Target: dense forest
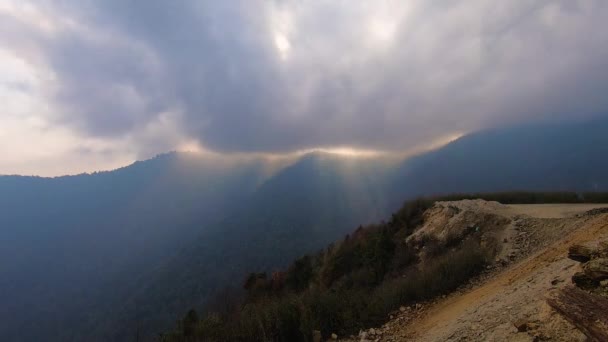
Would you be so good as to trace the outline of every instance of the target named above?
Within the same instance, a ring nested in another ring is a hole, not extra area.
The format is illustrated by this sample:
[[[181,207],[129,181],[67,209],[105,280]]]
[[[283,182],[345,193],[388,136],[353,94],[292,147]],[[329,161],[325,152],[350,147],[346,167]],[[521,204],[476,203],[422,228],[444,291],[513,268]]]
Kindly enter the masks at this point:
[[[499,193],[458,194],[433,198],[422,198],[406,202],[387,222],[360,227],[337,243],[330,245],[318,253],[297,258],[285,271],[250,273],[243,281],[242,291],[233,288],[219,292],[200,314],[194,309],[190,310],[172,331],[161,335],[161,341],[312,341],[312,333],[316,330],[328,339],[334,333],[343,336],[353,334],[362,329],[384,323],[390,313],[402,306],[427,300],[450,292],[484,270],[486,265],[495,258],[496,243],[481,243],[480,232],[471,231],[461,236],[451,237],[446,246],[440,246],[433,239],[406,240],[423,222],[423,213],[437,201],[469,199],[481,199],[509,204],[568,203],[608,203],[608,193],[584,193],[562,192],[539,193],[529,192],[505,192]],[[424,249],[433,256],[421,265],[419,251]]]

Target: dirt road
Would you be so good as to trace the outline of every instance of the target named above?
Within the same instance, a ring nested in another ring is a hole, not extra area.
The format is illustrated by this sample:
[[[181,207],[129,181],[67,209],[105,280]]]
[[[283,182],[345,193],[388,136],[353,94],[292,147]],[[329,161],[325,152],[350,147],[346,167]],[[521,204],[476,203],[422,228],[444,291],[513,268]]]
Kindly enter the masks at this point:
[[[485,280],[471,289],[459,291],[421,310],[411,322],[404,324],[394,321],[385,325],[382,336],[374,340],[382,341],[539,341],[543,340],[560,341],[586,341],[585,336],[548,307],[545,300],[547,293],[571,283],[571,276],[579,270],[579,264],[567,258],[569,245],[608,239],[608,213],[584,214],[589,210],[596,208],[607,208],[608,205],[523,205],[501,206],[470,202],[465,204],[463,208],[491,210],[513,221],[503,232],[505,244],[502,256],[514,249],[528,248],[520,260],[487,276]],[[527,331],[518,331],[517,326],[525,323]]]

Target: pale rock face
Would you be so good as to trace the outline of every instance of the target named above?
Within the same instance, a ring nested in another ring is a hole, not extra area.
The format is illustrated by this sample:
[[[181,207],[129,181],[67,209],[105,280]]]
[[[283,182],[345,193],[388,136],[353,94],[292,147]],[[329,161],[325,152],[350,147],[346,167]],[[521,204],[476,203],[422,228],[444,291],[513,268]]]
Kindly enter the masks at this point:
[[[423,226],[408,238],[408,242],[411,240],[417,240],[426,235],[430,235],[436,237],[440,242],[444,242],[451,237],[464,235],[468,229],[476,231],[491,229],[495,227],[507,224],[512,221],[506,216],[499,213],[508,211],[508,207],[497,202],[491,202],[480,200],[464,200],[459,201],[437,202],[432,208],[426,211],[423,218],[424,222]]]
[[[443,248],[463,240],[473,235],[480,237],[482,246],[505,238],[503,231],[513,223],[513,216],[508,206],[495,202],[490,202],[482,200],[463,200],[457,201],[436,202],[433,207],[429,209],[424,213],[422,226],[406,239],[406,243],[411,245],[415,248],[420,248],[420,257],[423,262],[428,256],[433,257],[427,246],[431,243],[431,248]],[[505,243],[500,249],[505,249],[509,243]],[[510,258],[506,254],[504,258]]]

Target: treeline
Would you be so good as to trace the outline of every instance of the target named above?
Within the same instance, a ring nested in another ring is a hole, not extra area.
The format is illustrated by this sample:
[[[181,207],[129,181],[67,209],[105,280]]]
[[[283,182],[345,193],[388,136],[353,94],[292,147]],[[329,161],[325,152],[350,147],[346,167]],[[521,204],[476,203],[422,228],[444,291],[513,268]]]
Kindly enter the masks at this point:
[[[496,201],[505,204],[546,204],[569,203],[608,203],[608,192],[537,192],[513,191],[511,192],[476,193],[449,194],[426,199],[431,202],[440,201],[452,201],[468,199],[482,199],[488,201]]]
[[[314,255],[308,255],[297,259],[285,272],[263,273],[251,273],[243,283],[244,295],[226,290],[214,300],[205,314],[201,315],[191,309],[172,332],[161,335],[161,341],[311,341],[313,331],[318,330],[325,338],[335,333],[341,336],[355,334],[359,329],[384,323],[390,313],[401,306],[430,299],[452,291],[482,271],[496,254],[490,244],[480,244],[480,235],[476,231],[457,238],[451,248],[437,248],[431,244],[435,241],[405,241],[423,221],[423,213],[437,201],[443,201],[479,198],[509,204],[608,202],[608,193],[591,193],[551,192],[540,193],[522,192],[506,192],[486,194],[458,194],[407,201],[387,222],[359,228],[339,242]],[[421,265],[418,252],[426,247],[434,248],[434,257]]]

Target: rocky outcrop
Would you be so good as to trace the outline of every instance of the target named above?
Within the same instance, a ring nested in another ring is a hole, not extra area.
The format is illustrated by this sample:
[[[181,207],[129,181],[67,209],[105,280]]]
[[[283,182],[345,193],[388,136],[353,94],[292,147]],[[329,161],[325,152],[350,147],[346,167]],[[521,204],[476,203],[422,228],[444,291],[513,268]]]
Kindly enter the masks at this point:
[[[598,258],[589,261],[583,265],[584,272],[587,276],[595,281],[599,282],[603,280],[608,279],[608,258]]]
[[[408,241],[424,256],[433,244],[450,248],[457,248],[449,240],[477,239],[497,243],[494,261],[479,278],[443,298],[437,298],[420,305],[403,306],[389,314],[387,324],[366,330],[343,340],[350,342],[395,341],[549,341],[608,341],[605,333],[608,329],[606,298],[596,292],[608,290],[608,278],[604,279],[604,266],[608,257],[608,217],[603,211],[589,212],[583,207],[562,205],[548,206],[504,206],[498,203],[474,201],[439,202],[426,212],[421,226]],[[577,286],[567,284],[570,278]]]
[[[578,261],[582,263],[582,272],[578,272],[572,276],[572,282],[580,288],[588,290],[601,289],[608,278],[608,248],[608,241],[601,241],[596,246],[586,245],[572,245],[569,249],[568,257],[573,260]],[[607,291],[599,291],[603,292]]]
[[[598,286],[598,282],[594,281],[593,279],[589,277],[583,272],[576,272],[572,277],[572,282],[578,287],[584,289],[592,289]]]

